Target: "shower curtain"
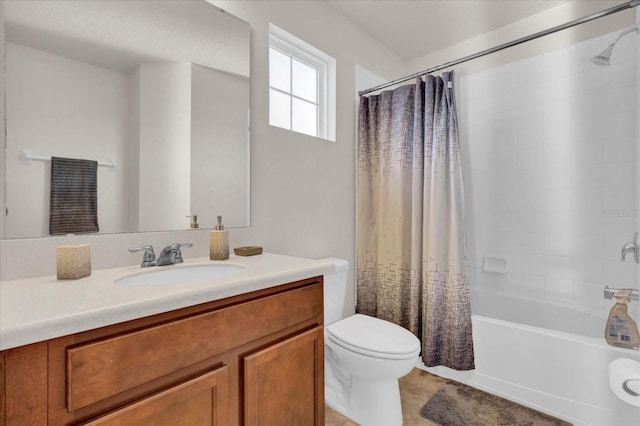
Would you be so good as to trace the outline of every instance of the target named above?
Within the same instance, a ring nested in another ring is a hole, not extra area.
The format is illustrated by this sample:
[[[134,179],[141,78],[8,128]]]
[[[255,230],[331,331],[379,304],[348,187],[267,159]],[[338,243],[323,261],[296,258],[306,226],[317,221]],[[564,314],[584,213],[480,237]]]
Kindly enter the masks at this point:
[[[459,370],[474,369],[470,302],[466,261],[464,226],[464,195],[452,76],[450,71],[439,77],[427,76],[424,82],[420,77],[415,83],[373,96],[360,98],[358,148],[357,280],[358,286],[357,311],[393,322],[407,328],[421,340],[422,359],[426,366],[442,365]]]

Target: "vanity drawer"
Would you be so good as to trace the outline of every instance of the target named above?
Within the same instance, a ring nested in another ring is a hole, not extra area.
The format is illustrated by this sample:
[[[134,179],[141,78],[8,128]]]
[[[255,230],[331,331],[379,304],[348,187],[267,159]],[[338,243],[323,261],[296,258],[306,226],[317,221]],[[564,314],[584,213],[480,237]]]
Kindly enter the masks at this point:
[[[260,338],[322,315],[322,283],[317,283],[282,293],[207,312],[145,329],[69,348],[66,355],[67,385],[67,408],[70,412],[97,402],[164,376]]]
[[[83,424],[82,426],[113,426],[134,424],[138,425],[173,426],[177,424],[192,425],[227,425],[228,376],[226,366],[174,386],[168,389],[116,410],[108,414]]]

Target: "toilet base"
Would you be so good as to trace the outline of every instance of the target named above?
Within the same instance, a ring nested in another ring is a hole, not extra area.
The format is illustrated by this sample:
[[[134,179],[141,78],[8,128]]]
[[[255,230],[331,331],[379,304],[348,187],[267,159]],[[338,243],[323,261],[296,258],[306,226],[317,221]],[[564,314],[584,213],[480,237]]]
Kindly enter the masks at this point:
[[[349,395],[341,394],[341,389],[337,389],[327,386],[325,390],[325,401],[328,406],[361,425],[370,426],[402,426],[402,410],[398,380],[377,381],[359,377],[351,376],[351,387]]]

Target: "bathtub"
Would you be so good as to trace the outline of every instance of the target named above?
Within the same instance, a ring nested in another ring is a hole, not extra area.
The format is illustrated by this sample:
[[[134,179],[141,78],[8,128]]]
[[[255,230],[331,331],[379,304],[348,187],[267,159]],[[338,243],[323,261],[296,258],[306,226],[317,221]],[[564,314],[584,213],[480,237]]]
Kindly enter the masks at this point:
[[[461,372],[444,367],[429,368],[419,363],[419,368],[437,375],[459,381],[566,420],[576,425],[640,425],[640,408],[629,405],[618,399],[609,388],[608,366],[611,361],[623,357],[640,362],[639,351],[608,346],[602,336],[607,316],[602,313],[562,308],[549,304],[512,298],[488,303],[485,298],[495,299],[495,295],[472,292],[472,317],[476,370]],[[562,331],[553,330],[545,326],[555,317],[560,320]],[[486,311],[492,304],[495,315],[487,316]],[[536,325],[525,325],[514,321],[526,320]],[[575,326],[575,330],[570,329],[571,324]]]

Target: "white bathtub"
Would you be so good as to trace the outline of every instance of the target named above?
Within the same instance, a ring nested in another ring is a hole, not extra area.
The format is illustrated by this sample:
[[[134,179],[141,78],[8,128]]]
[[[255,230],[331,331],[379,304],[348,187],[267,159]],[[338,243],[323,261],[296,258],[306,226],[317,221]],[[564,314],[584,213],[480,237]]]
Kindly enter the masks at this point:
[[[476,309],[482,311],[483,295],[473,292],[472,296],[473,314],[472,318],[476,367],[474,371],[460,372],[443,367],[427,368],[420,364],[419,367],[434,374],[459,381],[531,407],[579,425],[640,425],[640,408],[629,405],[618,399],[610,390],[608,378],[608,366],[611,361],[623,357],[640,362],[640,353],[634,350],[617,348],[607,345],[602,335],[606,318],[599,314],[575,310],[561,309],[562,324],[574,324],[586,332],[594,328],[600,331],[597,338],[511,322],[504,319],[505,312],[499,312],[503,319],[495,319],[477,314]],[[556,315],[552,312],[544,312],[545,304],[533,307],[526,306],[526,301],[520,300],[513,314],[529,313],[543,322]],[[498,305],[509,310],[515,306],[502,301]],[[585,326],[590,320],[595,323]]]

